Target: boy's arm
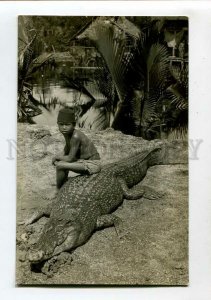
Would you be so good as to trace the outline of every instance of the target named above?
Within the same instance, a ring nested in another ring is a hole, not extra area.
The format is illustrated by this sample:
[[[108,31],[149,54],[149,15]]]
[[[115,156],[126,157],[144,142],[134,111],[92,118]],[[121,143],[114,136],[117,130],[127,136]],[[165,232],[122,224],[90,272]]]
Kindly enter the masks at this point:
[[[52,164],[55,165],[55,162],[60,160],[58,157],[64,156],[66,152],[64,147],[63,153],[62,151],[60,154],[58,154],[53,156],[52,160]]]
[[[56,156],[56,159],[60,161],[71,162],[78,160],[76,159],[76,155],[80,145],[80,140],[77,136],[73,136],[71,139],[70,144],[70,151],[68,155],[60,155]]]

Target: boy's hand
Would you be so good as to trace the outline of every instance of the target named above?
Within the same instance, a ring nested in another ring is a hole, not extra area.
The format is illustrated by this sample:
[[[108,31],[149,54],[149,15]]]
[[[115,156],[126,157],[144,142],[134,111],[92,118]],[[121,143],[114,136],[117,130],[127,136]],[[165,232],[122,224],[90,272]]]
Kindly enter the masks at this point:
[[[55,165],[56,161],[58,161],[59,160],[57,156],[54,156],[52,159],[52,164]]]

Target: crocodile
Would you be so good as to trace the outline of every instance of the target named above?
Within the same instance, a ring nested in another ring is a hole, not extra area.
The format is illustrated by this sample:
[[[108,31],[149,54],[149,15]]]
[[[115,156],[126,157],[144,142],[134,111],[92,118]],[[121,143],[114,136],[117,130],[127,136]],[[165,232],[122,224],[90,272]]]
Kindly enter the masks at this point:
[[[28,253],[28,260],[33,264],[39,263],[47,260],[63,252],[67,252],[85,243],[90,237],[96,229],[118,224],[118,218],[112,213],[117,207],[121,205],[124,199],[138,199],[143,196],[154,199],[155,194],[148,192],[142,188],[133,192],[132,187],[140,182],[145,176],[149,167],[158,163],[161,147],[156,146],[152,149],[137,152],[126,158],[104,165],[99,173],[91,175],[83,175],[71,178],[67,181],[59,191],[56,199],[48,206],[36,211],[32,217],[26,223],[26,225],[34,222],[43,216],[49,217],[38,240],[30,249]]]

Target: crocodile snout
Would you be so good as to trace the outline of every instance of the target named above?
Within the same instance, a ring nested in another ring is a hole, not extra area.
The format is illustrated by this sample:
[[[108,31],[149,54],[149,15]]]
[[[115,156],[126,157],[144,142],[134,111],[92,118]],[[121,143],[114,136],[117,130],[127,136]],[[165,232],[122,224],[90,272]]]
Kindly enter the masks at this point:
[[[45,254],[43,250],[38,250],[40,251],[33,251],[29,252],[28,257],[29,261],[32,262],[39,262],[43,259],[44,255]]]

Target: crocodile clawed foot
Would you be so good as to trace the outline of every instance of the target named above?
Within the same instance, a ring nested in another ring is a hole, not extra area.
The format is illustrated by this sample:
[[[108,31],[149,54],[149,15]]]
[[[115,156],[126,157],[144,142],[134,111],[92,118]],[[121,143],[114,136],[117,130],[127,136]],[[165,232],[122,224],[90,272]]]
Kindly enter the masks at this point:
[[[118,237],[121,241],[123,240],[127,237],[128,233],[128,231],[126,230],[122,220],[119,217],[115,216],[114,221],[114,225],[116,233]]]
[[[120,240],[121,241],[128,240],[129,232],[130,231],[128,231],[124,228],[125,229],[121,228],[121,230],[119,227],[115,227],[117,235]]]
[[[114,214],[110,214],[106,215],[103,215],[98,218],[96,226],[96,229],[100,229],[105,228],[112,226],[114,226],[117,236],[121,239],[127,234],[124,229],[123,222],[119,217]]]
[[[65,264],[67,263],[71,263],[73,259],[71,254],[67,252],[63,252],[53,257],[44,263],[43,268],[42,266],[41,272],[49,277],[51,277],[56,273],[57,273],[60,268]]]
[[[148,199],[149,200],[158,200],[163,197],[161,196],[163,195],[158,194],[146,193],[145,195],[144,193],[144,198]]]
[[[148,188],[144,188],[145,191],[144,192],[143,197],[150,200],[158,200],[162,198],[163,198],[164,194],[164,193],[156,191],[152,189],[147,187]]]

